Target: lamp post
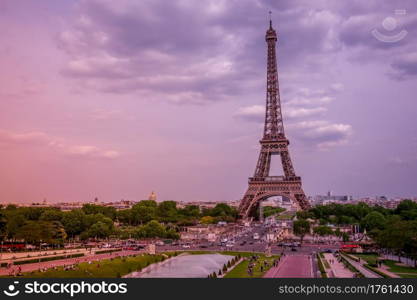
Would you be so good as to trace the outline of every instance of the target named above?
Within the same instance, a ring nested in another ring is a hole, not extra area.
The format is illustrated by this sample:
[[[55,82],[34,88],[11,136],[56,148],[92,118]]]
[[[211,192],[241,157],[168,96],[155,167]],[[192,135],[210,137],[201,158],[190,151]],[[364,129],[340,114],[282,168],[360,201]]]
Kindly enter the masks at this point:
[[[40,240],[39,251],[39,264],[41,261],[41,256],[42,252],[41,254],[42,249],[41,251],[42,244],[42,240]]]

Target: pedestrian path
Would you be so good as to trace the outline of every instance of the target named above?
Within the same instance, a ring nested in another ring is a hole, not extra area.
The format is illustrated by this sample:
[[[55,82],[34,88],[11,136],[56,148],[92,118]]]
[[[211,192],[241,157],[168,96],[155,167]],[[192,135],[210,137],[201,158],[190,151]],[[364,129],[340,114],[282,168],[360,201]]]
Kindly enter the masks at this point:
[[[132,255],[142,253],[144,252],[129,250],[117,252],[110,253],[98,254],[89,256],[85,256],[76,258],[70,258],[58,260],[42,262],[28,264],[24,264],[16,266],[12,266],[11,268],[0,268],[0,276],[6,276],[18,273],[19,269],[21,273],[25,273],[39,270],[40,269],[49,269],[55,267],[74,264],[83,263],[81,262],[97,261],[105,259],[115,258],[115,257]]]
[[[358,262],[355,261],[346,256],[342,256],[350,263],[363,275],[367,278],[379,278],[383,277],[375,273],[364,267],[362,263]]]
[[[331,277],[342,278],[352,278],[354,277],[354,273],[352,272],[343,265],[343,263],[339,262],[333,253],[324,253],[324,256],[330,267],[332,275],[334,275]]]
[[[264,278],[311,278],[313,277],[311,256],[307,255],[286,255],[282,257],[277,267],[272,267],[264,276]]]

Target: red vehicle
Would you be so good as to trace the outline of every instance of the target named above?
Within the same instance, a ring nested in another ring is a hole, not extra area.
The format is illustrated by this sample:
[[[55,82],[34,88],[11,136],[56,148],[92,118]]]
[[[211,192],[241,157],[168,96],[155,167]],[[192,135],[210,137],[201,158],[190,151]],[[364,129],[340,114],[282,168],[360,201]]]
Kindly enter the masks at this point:
[[[355,251],[358,248],[360,248],[360,245],[356,244],[345,244],[340,247],[340,251],[351,252]]]

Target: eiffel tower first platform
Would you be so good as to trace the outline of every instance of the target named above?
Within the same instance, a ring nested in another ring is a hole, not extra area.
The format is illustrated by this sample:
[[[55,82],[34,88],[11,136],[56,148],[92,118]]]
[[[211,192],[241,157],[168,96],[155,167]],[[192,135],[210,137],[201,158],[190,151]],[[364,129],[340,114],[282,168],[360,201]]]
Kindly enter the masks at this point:
[[[272,20],[266,33],[267,53],[267,81],[265,121],[263,137],[260,141],[261,149],[255,171],[254,176],[249,178],[249,186],[239,206],[239,214],[244,219],[256,216],[261,201],[273,196],[282,196],[290,199],[301,209],[306,209],[310,207],[309,203],[302,188],[301,177],[296,176],[292,163],[288,149],[289,141],[285,135],[281,109],[281,105],[279,89],[276,53],[276,49],[277,35],[272,26]],[[279,155],[281,158],[284,176],[270,176],[270,168],[272,155]]]

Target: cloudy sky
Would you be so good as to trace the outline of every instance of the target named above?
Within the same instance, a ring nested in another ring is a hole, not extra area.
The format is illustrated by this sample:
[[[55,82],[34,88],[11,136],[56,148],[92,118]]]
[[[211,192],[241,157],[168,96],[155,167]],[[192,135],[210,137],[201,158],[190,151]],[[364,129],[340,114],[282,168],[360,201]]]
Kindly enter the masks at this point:
[[[308,195],[322,194],[331,189],[335,194],[350,194],[356,196],[417,196],[417,84],[417,3],[413,0],[396,1],[322,0],[206,0],[202,1],[124,0],[25,1],[1,0],[0,8],[0,202],[57,201],[87,201],[97,196],[100,200],[145,199],[153,189],[161,200],[236,200],[242,196],[247,186],[247,178],[253,174],[259,150],[265,101],[266,45],[264,38],[268,23],[268,10],[272,11],[273,24],[278,33],[278,62],[284,121],[294,165]],[[281,172],[277,162],[273,174]]]

